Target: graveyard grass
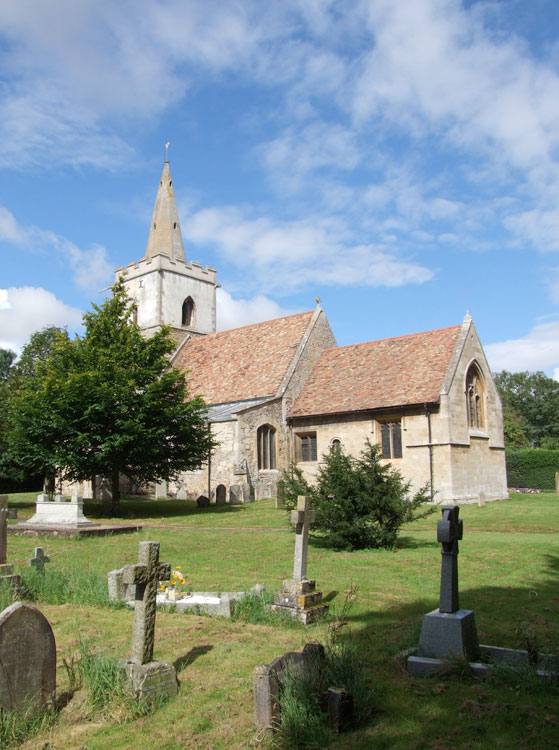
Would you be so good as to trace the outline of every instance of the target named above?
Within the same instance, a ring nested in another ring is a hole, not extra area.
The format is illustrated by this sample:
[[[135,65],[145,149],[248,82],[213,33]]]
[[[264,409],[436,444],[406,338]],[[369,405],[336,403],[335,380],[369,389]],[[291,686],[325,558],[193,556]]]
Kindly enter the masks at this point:
[[[435,531],[438,514],[403,527],[396,551],[333,552],[310,540],[308,574],[315,579],[334,616],[328,621],[311,627],[215,618],[162,611],[157,613],[155,657],[176,665],[181,686],[178,695],[154,711],[133,720],[126,712],[94,711],[79,691],[61,712],[56,722],[20,746],[27,750],[48,745],[49,750],[153,749],[272,747],[253,730],[252,674],[255,664],[266,663],[287,650],[300,650],[306,642],[329,641],[346,594],[352,585],[357,593],[346,624],[337,630],[338,639],[351,641],[359,650],[374,701],[373,713],[362,727],[340,735],[331,747],[344,748],[508,748],[559,747],[558,685],[536,685],[529,675],[501,675],[496,683],[471,681],[458,664],[451,678],[409,679],[397,654],[418,642],[422,616],[438,605],[440,550]],[[275,509],[272,501],[199,510],[189,501],[122,501],[124,515],[145,525],[141,533],[88,539],[42,539],[8,536],[8,558],[27,581],[32,574],[26,563],[39,544],[50,557],[44,584],[34,582],[36,603],[54,628],[58,656],[57,695],[69,689],[68,674],[61,661],[77,657],[84,640],[109,657],[129,656],[133,612],[121,607],[109,607],[106,597],[106,572],[137,560],[138,540],[160,541],[161,560],[181,567],[191,590],[220,591],[248,589],[258,582],[275,592],[292,572],[294,538],[285,511]],[[460,508],[465,530],[459,556],[460,606],[474,609],[481,643],[559,653],[559,498],[554,494],[512,495],[509,501]],[[34,495],[12,495],[9,503],[20,508],[20,519],[33,513]],[[90,518],[106,517],[102,504],[86,504],[85,512]]]

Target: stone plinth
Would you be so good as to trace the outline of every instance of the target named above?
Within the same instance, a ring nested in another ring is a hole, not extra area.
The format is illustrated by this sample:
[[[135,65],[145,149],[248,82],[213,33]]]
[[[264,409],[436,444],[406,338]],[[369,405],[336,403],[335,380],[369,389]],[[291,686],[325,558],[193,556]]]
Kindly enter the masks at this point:
[[[14,567],[12,564],[2,563],[0,566],[0,585],[10,588],[13,593],[18,593],[21,589],[21,576],[18,574],[14,574]]]
[[[452,655],[464,657],[469,661],[476,661],[479,657],[479,645],[473,610],[461,610],[451,613],[445,613],[435,610],[424,616],[418,652],[418,656],[438,659],[442,659]]]
[[[164,662],[154,661],[144,664],[139,664],[132,661],[122,661],[121,665],[133,689],[137,699],[145,699],[153,701],[162,696],[174,697],[178,691],[178,685],[175,667]]]
[[[272,609],[277,612],[282,612],[306,625],[315,622],[327,613],[329,608],[327,604],[322,603],[322,593],[315,590],[315,580],[304,579],[300,581],[293,579],[283,580],[283,589],[275,594]]]
[[[73,495],[70,501],[66,501],[62,495],[56,495],[54,501],[49,500],[48,494],[39,494],[37,499],[35,515],[24,524],[27,526],[32,525],[45,526],[60,526],[85,527],[99,525],[88,520],[83,513],[83,498],[77,495]]]

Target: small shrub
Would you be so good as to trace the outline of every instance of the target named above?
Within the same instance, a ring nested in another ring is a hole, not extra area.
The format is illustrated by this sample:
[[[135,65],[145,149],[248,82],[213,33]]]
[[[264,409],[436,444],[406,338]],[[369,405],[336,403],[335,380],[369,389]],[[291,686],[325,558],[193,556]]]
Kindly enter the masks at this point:
[[[432,514],[434,508],[421,507],[431,500],[427,484],[410,498],[410,482],[404,481],[402,475],[389,464],[381,463],[380,447],[367,441],[365,448],[358,459],[349,456],[341,449],[324,454],[317,478],[317,487],[311,487],[304,478],[301,471],[294,467],[284,475],[285,487],[285,504],[288,509],[295,507],[297,495],[310,495],[316,514],[314,529],[320,533],[327,544],[335,549],[348,550],[371,548],[393,548],[402,524]]]

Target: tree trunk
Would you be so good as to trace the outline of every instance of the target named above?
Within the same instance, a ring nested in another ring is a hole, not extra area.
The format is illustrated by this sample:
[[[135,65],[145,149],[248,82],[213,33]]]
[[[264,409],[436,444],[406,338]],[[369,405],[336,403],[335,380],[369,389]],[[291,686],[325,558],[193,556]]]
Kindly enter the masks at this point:
[[[117,468],[112,470],[111,477],[112,508],[113,514],[117,515],[120,511],[120,474]]]

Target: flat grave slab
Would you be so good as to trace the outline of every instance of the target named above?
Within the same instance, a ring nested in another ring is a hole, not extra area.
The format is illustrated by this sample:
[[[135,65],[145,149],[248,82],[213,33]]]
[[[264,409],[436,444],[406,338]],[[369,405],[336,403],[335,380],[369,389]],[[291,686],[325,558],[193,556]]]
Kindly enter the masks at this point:
[[[97,524],[73,527],[68,525],[47,525],[31,524],[23,522],[21,523],[8,526],[8,534],[19,536],[34,537],[44,537],[67,538],[78,536],[82,537],[105,536],[118,534],[133,533],[139,531],[143,528],[142,525],[125,525]]]

